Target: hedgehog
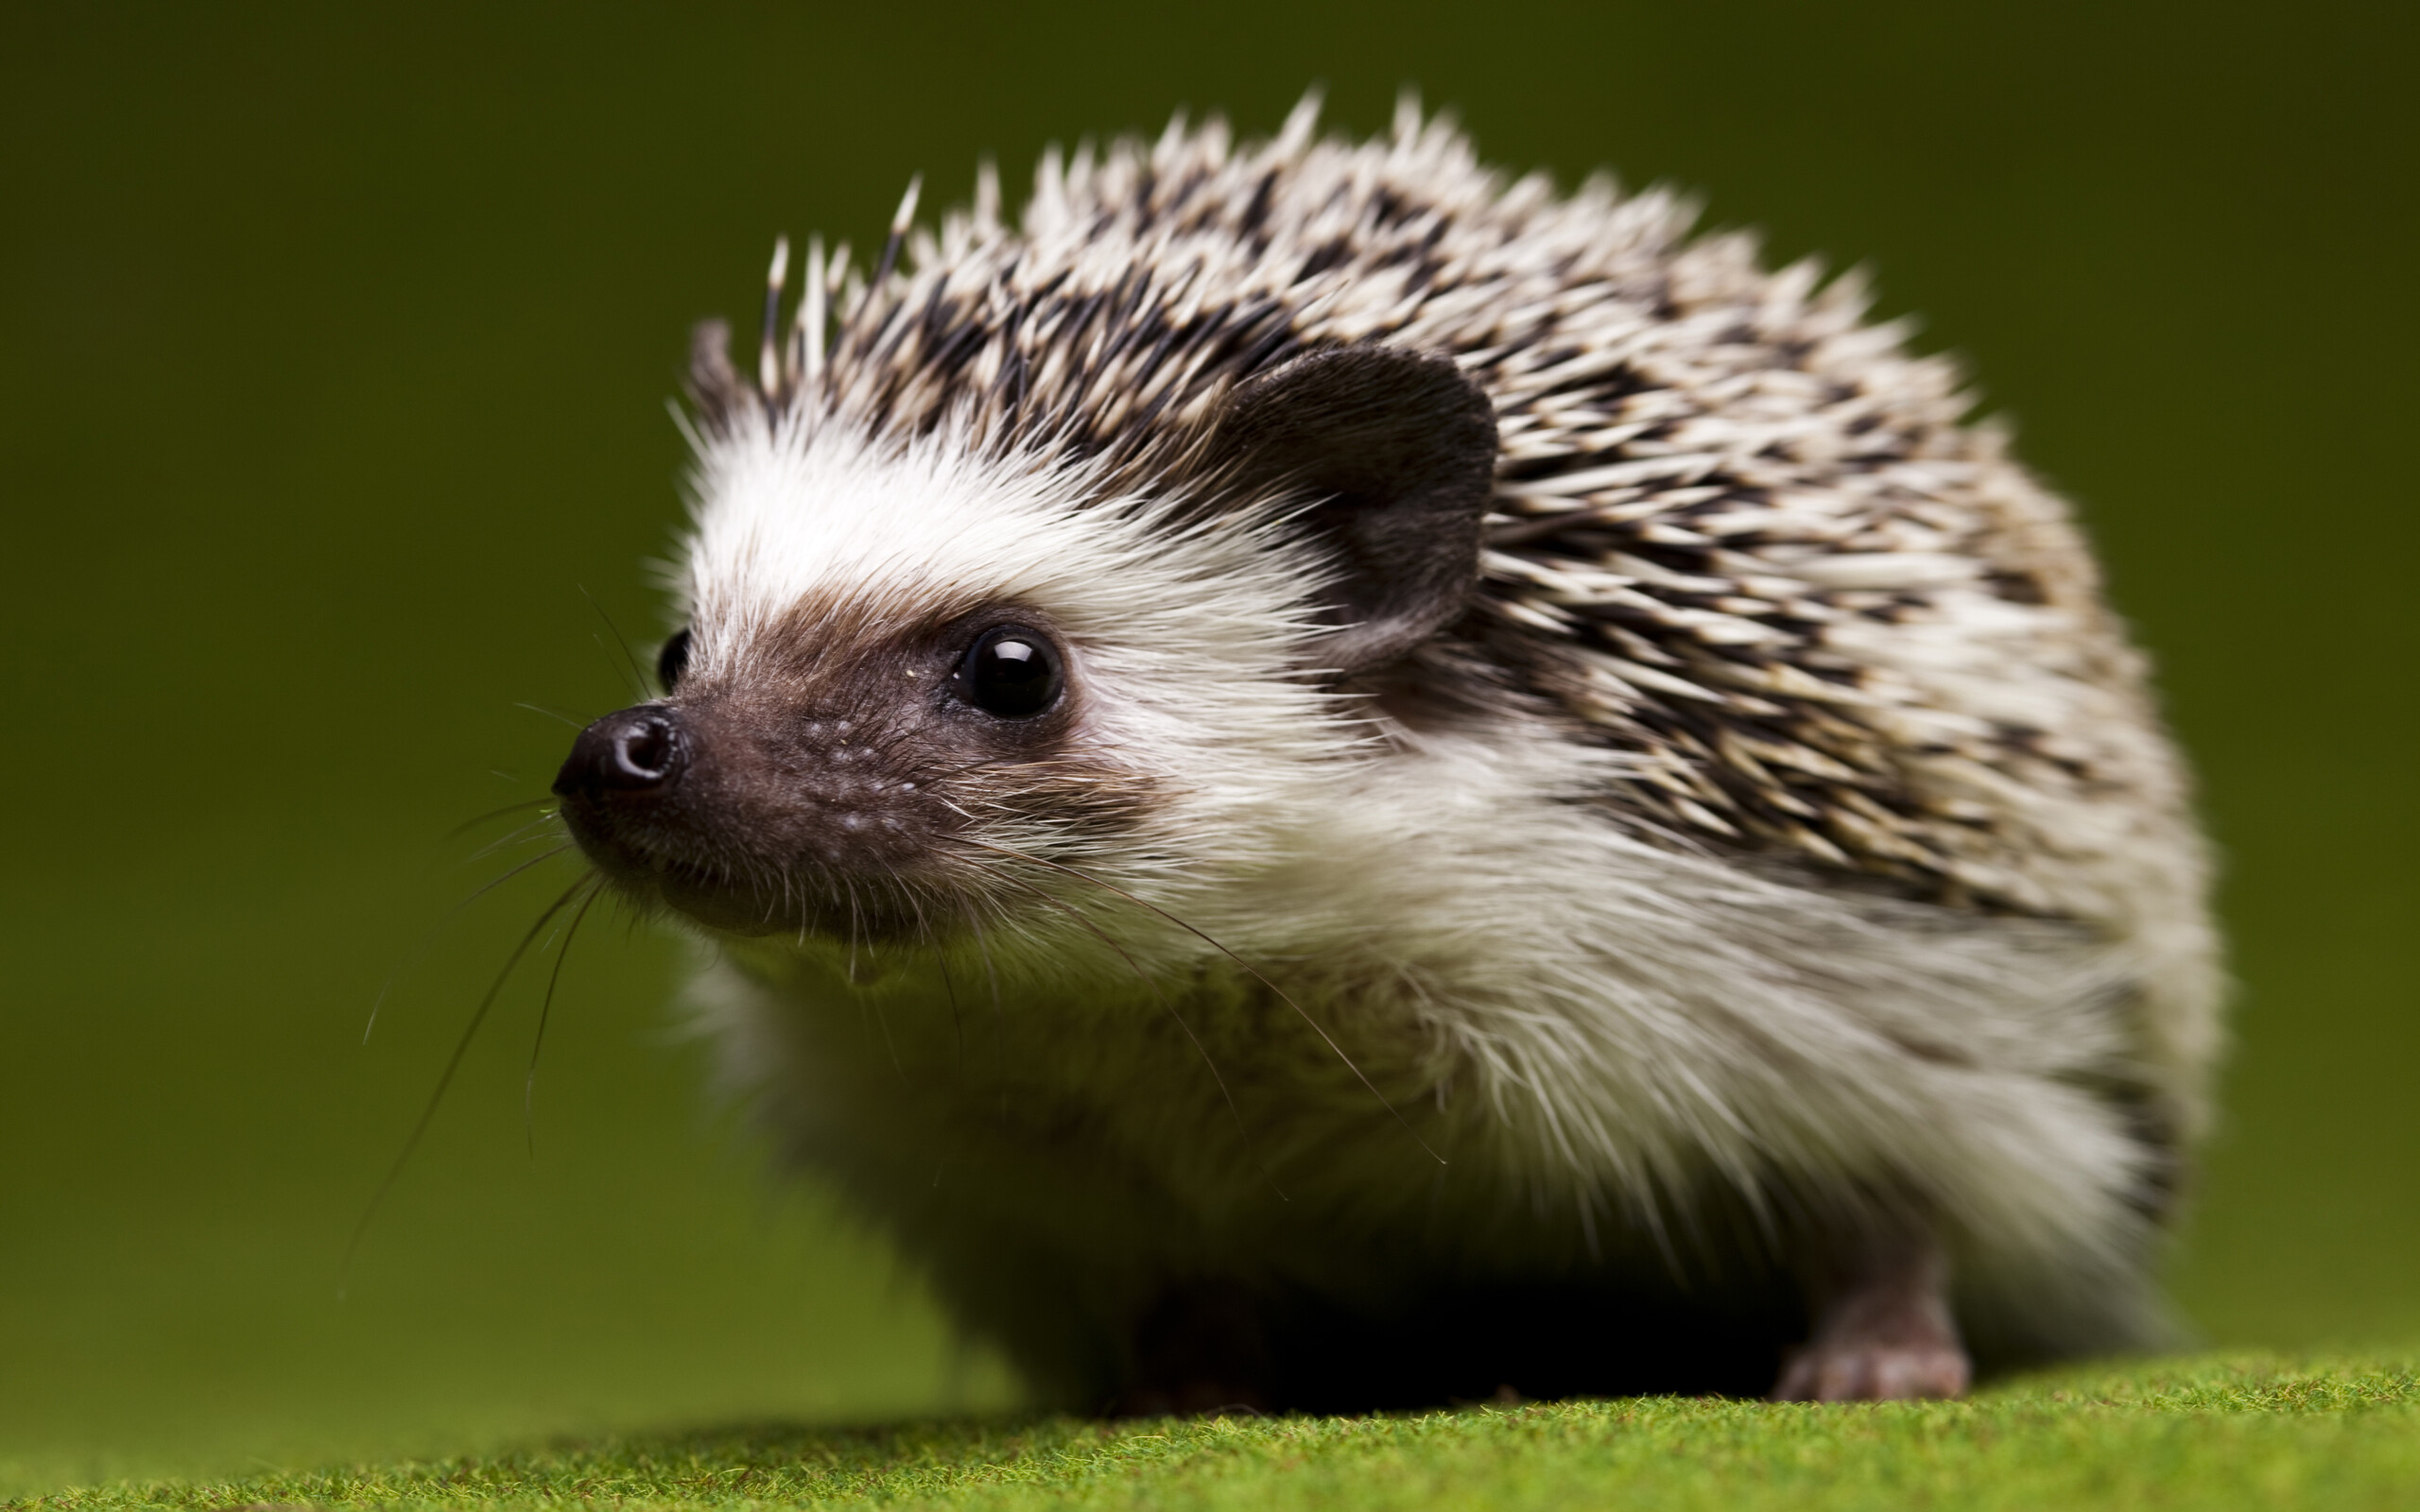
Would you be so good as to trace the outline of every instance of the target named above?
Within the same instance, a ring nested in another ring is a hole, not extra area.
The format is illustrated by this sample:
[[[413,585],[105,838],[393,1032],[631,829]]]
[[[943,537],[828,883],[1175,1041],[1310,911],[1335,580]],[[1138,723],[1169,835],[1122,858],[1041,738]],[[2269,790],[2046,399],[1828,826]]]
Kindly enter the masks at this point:
[[[775,256],[757,371],[743,378],[719,322],[699,328],[683,419],[696,456],[658,696],[584,729],[554,787],[595,881],[698,942],[691,1003],[725,1080],[760,1110],[784,1160],[837,1189],[1043,1403],[1093,1412],[1348,1411],[1491,1399],[1673,1391],[1832,1400],[1959,1396],[1978,1370],[2153,1344],[2172,1326],[2152,1278],[2220,1051],[2222,976],[2186,775],[2068,507],[2017,463],[1954,367],[1870,318],[1865,283],[1806,261],[1767,272],[1750,236],[1702,232],[1686,197],[1493,171],[1452,120],[1407,100],[1381,139],[1323,133],[1313,95],[1270,139],[1237,140],[1221,118],[1045,158],[1013,224],[987,162],[969,206],[920,226],[913,183],[869,273],[813,241],[786,329],[787,244]]]

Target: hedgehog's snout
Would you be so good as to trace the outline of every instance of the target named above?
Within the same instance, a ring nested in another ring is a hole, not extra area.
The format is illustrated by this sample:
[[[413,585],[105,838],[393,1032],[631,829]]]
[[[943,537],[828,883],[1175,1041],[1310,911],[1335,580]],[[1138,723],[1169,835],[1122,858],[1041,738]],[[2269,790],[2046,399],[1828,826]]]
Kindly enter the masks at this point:
[[[686,740],[669,709],[637,708],[605,715],[581,731],[552,786],[558,797],[586,796],[591,801],[611,801],[605,794],[664,793],[677,783],[687,764]]]
[[[702,688],[677,702],[649,703],[605,715],[579,732],[552,786],[565,825],[590,861],[637,900],[661,902],[712,927],[749,934],[826,926],[876,930],[873,897],[929,868],[939,834],[952,817],[929,783],[927,743],[867,718],[812,717],[781,696]]]

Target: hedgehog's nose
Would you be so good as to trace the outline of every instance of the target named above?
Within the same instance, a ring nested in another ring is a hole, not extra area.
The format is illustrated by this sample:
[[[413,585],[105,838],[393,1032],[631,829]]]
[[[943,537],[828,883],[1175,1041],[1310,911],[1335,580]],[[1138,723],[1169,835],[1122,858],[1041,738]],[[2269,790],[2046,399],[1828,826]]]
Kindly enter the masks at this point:
[[[559,796],[612,790],[631,793],[670,788],[686,764],[685,739],[670,712],[660,707],[626,710],[602,717],[580,732],[552,788]]]

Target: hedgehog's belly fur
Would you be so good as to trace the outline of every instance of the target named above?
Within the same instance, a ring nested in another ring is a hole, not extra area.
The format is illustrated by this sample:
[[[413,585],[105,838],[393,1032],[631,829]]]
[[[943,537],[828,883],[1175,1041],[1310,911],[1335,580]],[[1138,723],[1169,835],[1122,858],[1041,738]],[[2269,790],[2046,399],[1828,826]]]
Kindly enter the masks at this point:
[[[1836,895],[1627,845],[1612,829],[1529,806],[1562,833],[1504,833],[1508,853],[1559,876],[1591,880],[1527,897],[1472,854],[1452,869],[1420,854],[1417,842],[1334,833],[1250,889],[1262,918],[1313,917],[1348,876],[1371,921],[1325,962],[1274,970],[1291,996],[1335,1036],[1333,1051],[1293,1008],[1219,957],[1138,944],[1163,998],[1120,963],[1068,964],[1057,980],[1004,959],[993,984],[972,952],[762,945],[706,973],[700,993],[733,1080],[760,1095],[792,1157],[833,1178],[926,1270],[960,1321],[1000,1344],[1045,1392],[1096,1408],[1131,1382],[1154,1334],[1184,1332],[1186,1309],[1246,1310],[1256,1319],[1262,1400],[1308,1407],[1369,1406],[1483,1394],[1501,1383],[1531,1395],[1638,1389],[1759,1390],[1806,1325],[1789,1252],[1805,1236],[1907,1204],[1939,1228],[1957,1263],[1962,1323],[1983,1357],[2024,1357],[2136,1341],[2152,1324],[2140,1273],[2148,1232],[2139,1190],[2153,1158],[2093,1087],[2124,1039],[2101,967],[2110,947],[2023,921],[1844,904]],[[1492,902],[1457,938],[1436,899],[1418,895],[1444,876]],[[1340,809],[1368,817],[1386,805],[1368,790]],[[1321,959],[1273,941],[1259,959]]]
[[[1156,1316],[1239,1300],[1253,1312],[1267,1366],[1251,1395],[1263,1405],[1357,1411],[1486,1395],[1504,1383],[1534,1396],[1653,1389],[1762,1391],[1801,1320],[1785,1291],[1721,1298],[1680,1320],[1638,1302],[1683,1299],[1634,1252],[1592,1283],[1568,1194],[1542,1188],[1534,1212],[1451,1138],[1476,1110],[1459,1089],[1441,1117],[1434,1093],[1409,1102],[1409,1129],[1364,1094],[1365,1109],[1322,1076],[1313,1087],[1244,1086],[1231,1114],[1202,1057],[1156,1003],[1124,997],[1104,1012],[1054,1013],[1062,1005],[1010,997],[995,1014],[979,985],[952,1005],[926,984],[886,984],[856,1003],[845,989],[809,1004],[719,972],[709,988],[735,1069],[772,1094],[778,1130],[800,1165],[834,1179],[932,1280],[959,1324],[1003,1348],[1046,1399],[1086,1411],[1115,1400],[1135,1372]],[[1203,1036],[1231,1089],[1247,1080],[1233,1040]],[[1593,1333],[1609,1346],[1596,1356],[1571,1354],[1571,1340]],[[1204,1002],[1178,999],[1169,1005],[1199,1025]],[[1057,1032],[1002,1027],[1055,1019]]]

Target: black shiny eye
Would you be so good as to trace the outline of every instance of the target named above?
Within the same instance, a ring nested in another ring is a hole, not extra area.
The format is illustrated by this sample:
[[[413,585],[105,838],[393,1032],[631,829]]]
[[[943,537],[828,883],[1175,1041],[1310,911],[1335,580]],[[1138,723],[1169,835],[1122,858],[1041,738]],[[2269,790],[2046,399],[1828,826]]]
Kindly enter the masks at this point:
[[[666,695],[673,692],[685,672],[691,647],[692,637],[690,628],[684,627],[669,638],[661,648],[655,664],[660,687]]]
[[[1058,701],[1064,684],[1059,652],[1045,635],[1023,627],[1004,626],[986,631],[970,646],[953,677],[960,696],[977,708],[1004,719],[1024,719],[1042,713]]]

